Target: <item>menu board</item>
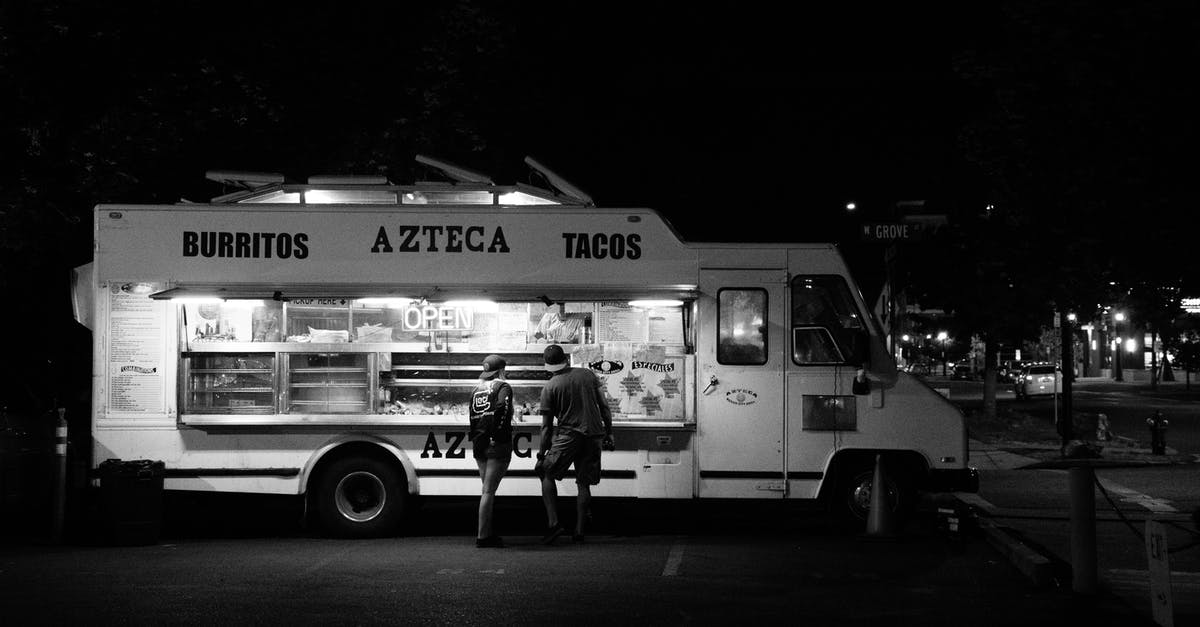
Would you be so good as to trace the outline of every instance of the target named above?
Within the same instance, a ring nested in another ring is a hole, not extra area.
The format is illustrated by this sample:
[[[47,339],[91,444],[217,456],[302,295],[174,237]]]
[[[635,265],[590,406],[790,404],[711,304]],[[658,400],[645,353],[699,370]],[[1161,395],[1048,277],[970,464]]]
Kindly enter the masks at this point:
[[[623,303],[611,302],[605,302],[600,305],[598,338],[601,343],[610,342],[628,342],[645,343],[648,338],[648,321],[646,311]]]
[[[108,337],[108,395],[107,402],[109,414],[161,415],[165,413],[165,374],[164,370],[165,316],[165,304],[146,297],[113,290],[109,298]]]

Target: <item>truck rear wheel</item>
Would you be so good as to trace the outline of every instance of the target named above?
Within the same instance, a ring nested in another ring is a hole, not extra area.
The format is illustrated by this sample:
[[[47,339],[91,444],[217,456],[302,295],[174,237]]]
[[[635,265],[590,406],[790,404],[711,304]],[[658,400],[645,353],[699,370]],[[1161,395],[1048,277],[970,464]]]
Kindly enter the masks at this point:
[[[403,476],[395,464],[369,457],[347,457],[335,461],[321,471],[316,482],[314,507],[321,527],[327,533],[339,537],[356,538],[377,537],[396,533],[403,515],[405,495]]]

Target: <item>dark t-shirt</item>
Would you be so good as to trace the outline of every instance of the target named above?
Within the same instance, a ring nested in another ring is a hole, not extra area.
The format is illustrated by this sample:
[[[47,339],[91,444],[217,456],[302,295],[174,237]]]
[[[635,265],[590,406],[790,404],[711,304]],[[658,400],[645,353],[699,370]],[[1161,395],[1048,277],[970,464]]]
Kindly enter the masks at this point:
[[[599,377],[589,370],[582,368],[568,367],[554,374],[542,389],[540,400],[540,410],[543,415],[551,415],[557,418],[557,426],[561,429],[571,430],[590,437],[604,436],[606,432],[605,423],[611,420],[610,410],[604,402],[603,385]]]

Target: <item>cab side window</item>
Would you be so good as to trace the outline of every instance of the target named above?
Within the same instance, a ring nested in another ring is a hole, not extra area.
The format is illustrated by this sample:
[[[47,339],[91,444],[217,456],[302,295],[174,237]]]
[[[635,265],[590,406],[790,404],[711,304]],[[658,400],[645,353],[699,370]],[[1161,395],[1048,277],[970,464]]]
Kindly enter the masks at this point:
[[[767,361],[767,292],[762,289],[723,289],[718,292],[718,335],[717,358],[718,363],[726,365],[764,365]]]

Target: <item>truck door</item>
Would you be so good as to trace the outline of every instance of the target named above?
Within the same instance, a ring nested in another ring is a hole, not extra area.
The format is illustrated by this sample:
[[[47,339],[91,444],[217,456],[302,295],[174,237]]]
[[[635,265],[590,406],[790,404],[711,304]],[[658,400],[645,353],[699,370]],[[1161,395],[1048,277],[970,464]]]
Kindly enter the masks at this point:
[[[782,271],[701,270],[697,318],[697,460],[699,467],[699,496],[727,498],[781,498],[784,494],[784,370],[786,273]]]

